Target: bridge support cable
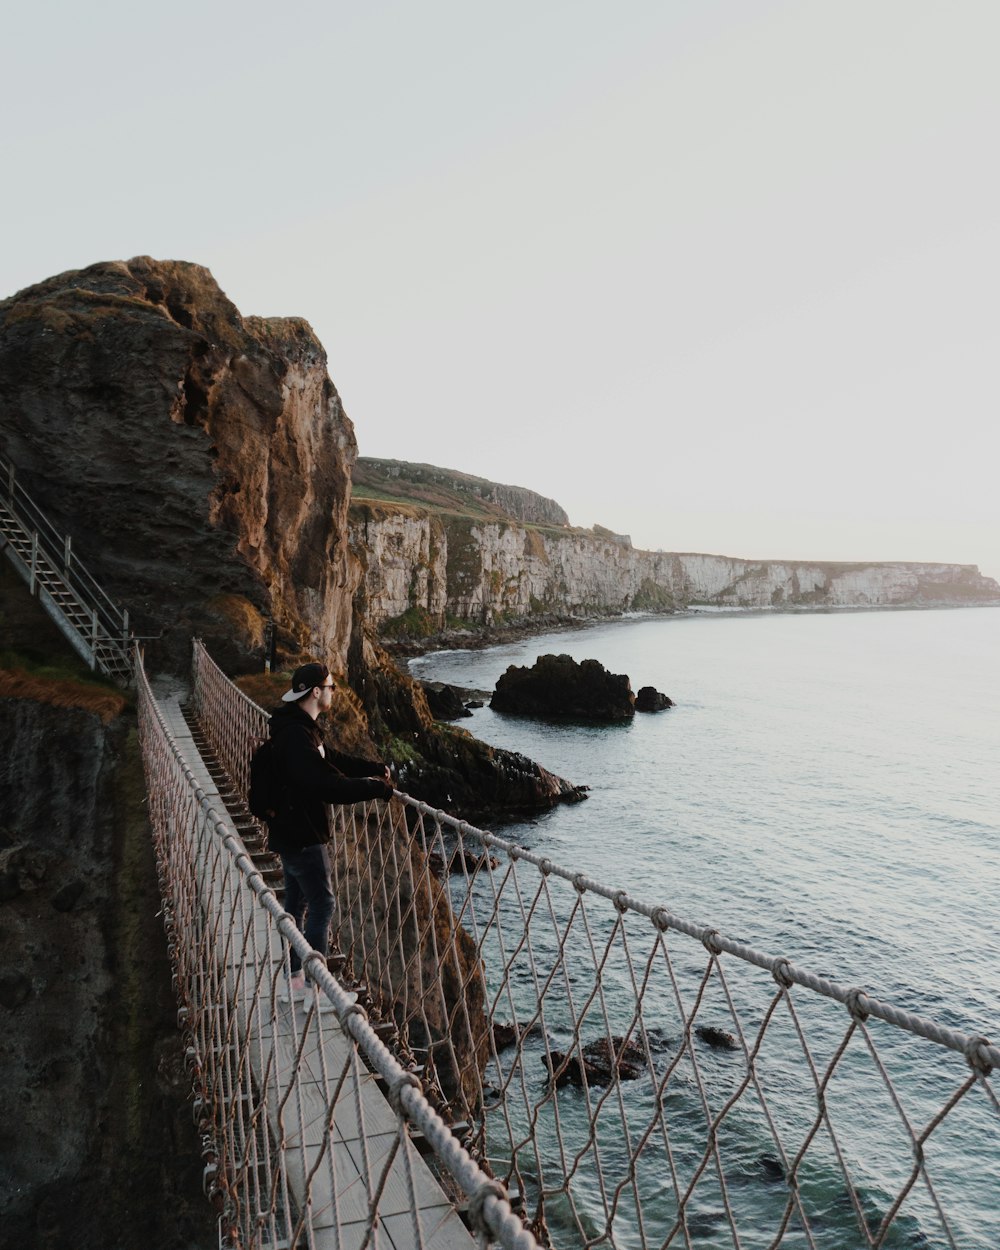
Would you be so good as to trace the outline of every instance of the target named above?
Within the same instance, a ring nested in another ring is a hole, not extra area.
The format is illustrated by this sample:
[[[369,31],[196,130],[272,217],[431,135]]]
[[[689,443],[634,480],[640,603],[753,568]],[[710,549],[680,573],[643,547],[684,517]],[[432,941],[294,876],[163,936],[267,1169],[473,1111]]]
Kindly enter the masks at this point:
[[[947,1026],[799,966],[555,863],[541,855],[399,793],[397,803],[334,811],[338,942],[353,971],[392,1016],[425,1084],[445,1096],[449,1118],[468,1120],[472,1150],[521,1197],[534,1231],[558,1246],[808,1247],[812,1250],[930,1245],[966,1249],[1000,1245],[1000,1105],[992,1072],[1000,1063],[1000,1048],[976,1033]],[[230,746],[234,771],[260,729],[262,710],[222,688],[226,680],[198,643],[193,656],[203,723]],[[449,919],[427,922],[435,890],[448,893]]]
[[[537,1244],[512,1211],[503,1188],[479,1167],[425,1097],[419,1079],[390,1053],[367,1017],[308,944],[256,869],[194,749],[178,705],[158,703],[137,660],[140,728],[166,930],[187,1054],[196,1090],[195,1112],[204,1140],[206,1188],[219,1210],[221,1243],[228,1247],[390,1248],[491,1246],[532,1250]],[[293,947],[303,961],[309,988],[301,1005],[282,1000]],[[455,1211],[465,1208],[474,1237]]]

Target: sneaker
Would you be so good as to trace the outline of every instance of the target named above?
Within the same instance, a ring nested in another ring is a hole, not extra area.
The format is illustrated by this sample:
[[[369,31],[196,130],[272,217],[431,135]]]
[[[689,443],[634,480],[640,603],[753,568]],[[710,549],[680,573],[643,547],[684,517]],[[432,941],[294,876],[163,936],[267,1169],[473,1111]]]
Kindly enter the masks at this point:
[[[304,972],[300,971],[292,975],[290,979],[282,978],[279,984],[277,995],[279,1001],[286,1002],[301,1002],[305,997],[306,993]]]
[[[336,1005],[324,993],[320,992],[315,995],[317,1010],[320,1014],[332,1013],[336,1011]],[[308,1011],[312,1005],[313,999],[313,993],[311,987],[304,991],[300,1001],[304,1010]],[[345,994],[352,1005],[358,1001],[358,994],[349,991]]]

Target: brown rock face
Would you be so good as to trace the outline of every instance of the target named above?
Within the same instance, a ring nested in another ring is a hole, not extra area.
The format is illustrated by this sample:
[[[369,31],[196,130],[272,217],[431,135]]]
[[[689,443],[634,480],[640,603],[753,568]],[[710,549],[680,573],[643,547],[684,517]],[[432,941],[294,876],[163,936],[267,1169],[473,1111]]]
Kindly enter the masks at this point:
[[[27,489],[74,541],[75,550],[146,634],[165,633],[151,655],[154,664],[185,668],[191,634],[203,635],[224,664],[237,669],[259,659],[265,617],[275,619],[284,651],[319,653],[344,670],[357,568],[347,555],[346,513],[356,446],[353,429],[326,371],[326,355],[307,323],[298,319],[243,318],[205,269],[195,265],[140,257],[59,275],[0,303],[0,436]]]
[[[207,1244],[215,1237],[212,1213],[202,1194],[199,1146],[188,1103],[191,1086],[176,1018],[144,793],[135,722],[119,692],[86,681],[86,671],[5,560],[0,558],[0,636],[30,666],[45,662],[46,671],[0,668],[0,1072],[7,1108],[0,1122],[0,1246],[94,1250],[118,1243],[160,1250]]]
[[[265,621],[277,625],[280,667],[293,667],[305,653],[322,658],[354,687],[380,753],[422,757],[412,776],[415,794],[449,805],[538,808],[579,792],[518,756],[462,741],[459,753],[435,731],[425,700],[365,638],[362,565],[348,550],[347,514],[356,449],[355,434],[326,371],[325,352],[304,320],[244,318],[199,265],[140,257],[127,262],[106,262],[49,279],[0,303],[0,449],[14,461],[24,485],[60,529],[73,537],[74,550],[114,599],[129,610],[137,634],[163,637],[147,645],[147,669],[187,673],[192,635],[204,638],[214,659],[231,675],[262,668]]]
[[[519,753],[488,746],[457,726],[434,724],[423,689],[409,677],[399,672],[387,654],[357,630],[349,665],[350,680],[361,701],[375,739],[383,745],[383,754],[399,763],[398,786],[412,796],[471,820],[488,820],[546,808],[561,802],[575,802],[586,798],[586,787],[576,786]]]
[[[456,920],[446,889],[433,874],[419,836],[408,829],[404,809],[396,802],[385,808],[381,825],[373,810],[367,821],[355,814],[333,841],[333,877],[338,898],[337,937],[356,977],[366,983],[382,1020],[393,1020],[406,1046],[416,1048],[423,1057],[421,1077],[451,1105],[451,1118],[468,1118],[479,1113],[482,1072],[488,1057],[488,1029],[484,970],[472,937]]]

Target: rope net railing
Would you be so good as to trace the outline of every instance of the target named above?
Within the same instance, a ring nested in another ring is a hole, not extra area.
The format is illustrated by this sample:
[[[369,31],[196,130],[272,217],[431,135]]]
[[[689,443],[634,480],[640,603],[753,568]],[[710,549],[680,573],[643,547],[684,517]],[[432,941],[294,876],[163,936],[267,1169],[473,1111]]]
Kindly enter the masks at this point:
[[[364,1011],[329,972],[325,960],[309,946],[258,871],[226,813],[213,807],[153,696],[140,661],[136,671],[141,742],[169,952],[195,1092],[194,1111],[203,1142],[206,1190],[219,1213],[220,1244],[232,1250],[318,1248],[505,1246],[513,1250],[531,1250],[537,1244],[512,1212],[501,1185],[480,1168],[423,1094],[418,1076],[389,1052]],[[287,1002],[290,949],[296,948],[308,977],[304,1002]],[[455,1210],[466,1208],[471,1235]]]
[[[551,862],[543,856],[400,794],[398,803],[335,810],[336,937],[354,975],[366,981],[375,1012],[393,1021],[425,1087],[446,1120],[465,1126],[466,1143],[485,1168],[507,1184],[537,1238],[557,1246],[723,1248],[806,1247],[812,1250],[951,1248],[993,1250],[1000,1244],[1000,1107],[991,1070],[1000,1063],[1000,1049],[979,1036],[939,1024],[729,937]],[[232,744],[234,770],[260,727],[260,708],[209,690],[224,679],[205,653],[195,648],[203,723]],[[240,716],[243,731],[221,721]]]

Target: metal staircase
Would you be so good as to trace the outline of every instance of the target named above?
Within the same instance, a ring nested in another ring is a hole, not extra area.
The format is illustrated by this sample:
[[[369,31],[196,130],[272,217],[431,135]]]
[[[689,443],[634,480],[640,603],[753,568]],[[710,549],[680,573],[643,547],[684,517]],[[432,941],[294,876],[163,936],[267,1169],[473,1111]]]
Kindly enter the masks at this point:
[[[61,535],[18,481],[14,465],[0,455],[0,546],[70,643],[92,669],[126,685],[132,680],[131,641],[128,613],[117,607],[74,553],[70,537]]]

